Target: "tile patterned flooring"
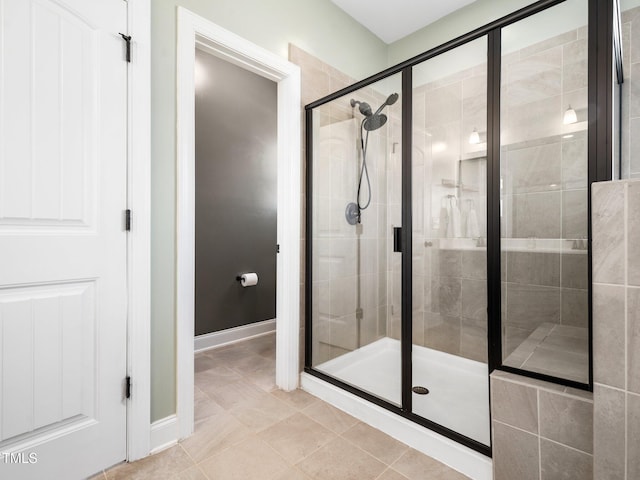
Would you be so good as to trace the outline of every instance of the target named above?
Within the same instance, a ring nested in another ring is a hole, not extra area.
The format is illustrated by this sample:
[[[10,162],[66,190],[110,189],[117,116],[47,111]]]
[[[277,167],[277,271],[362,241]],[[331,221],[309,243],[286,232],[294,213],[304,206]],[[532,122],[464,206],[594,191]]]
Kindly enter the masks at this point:
[[[270,334],[198,354],[195,359],[195,433],[180,443],[157,454],[132,463],[123,463],[91,478],[97,480],[144,480],[148,479],[189,480],[464,480],[465,476],[405,445],[301,390],[287,393],[275,387],[275,334]]]

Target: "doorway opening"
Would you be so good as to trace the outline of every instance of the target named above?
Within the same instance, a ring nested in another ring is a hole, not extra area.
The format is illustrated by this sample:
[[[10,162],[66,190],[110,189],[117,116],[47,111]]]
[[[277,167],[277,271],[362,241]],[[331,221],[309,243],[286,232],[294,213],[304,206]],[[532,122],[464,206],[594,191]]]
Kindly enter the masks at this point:
[[[195,218],[196,198],[195,136],[195,61],[196,48],[277,83],[277,194],[277,244],[279,248],[276,263],[277,278],[276,283],[276,386],[287,391],[297,388],[299,376],[298,352],[300,321],[299,309],[300,281],[300,79],[299,68],[278,56],[255,45],[185,9],[178,8],[177,96],[178,100],[177,163],[178,188],[177,221],[177,397],[178,437],[185,438],[193,432],[194,418],[194,390],[195,266],[196,236]]]

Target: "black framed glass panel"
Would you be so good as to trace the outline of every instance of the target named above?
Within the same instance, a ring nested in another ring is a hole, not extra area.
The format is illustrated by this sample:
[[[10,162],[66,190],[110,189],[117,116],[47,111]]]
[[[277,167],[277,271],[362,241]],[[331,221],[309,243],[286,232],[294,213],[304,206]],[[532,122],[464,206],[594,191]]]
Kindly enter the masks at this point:
[[[413,67],[412,164],[412,338],[412,370],[413,386],[412,409],[414,413],[486,445],[490,445],[490,436],[487,349],[487,189],[487,37],[482,37]]]
[[[502,333],[502,365],[585,384],[589,384],[588,167],[588,2],[584,0],[569,0],[503,28],[501,45],[500,190]]]
[[[310,171],[313,210],[311,215],[312,269],[312,365],[314,369],[395,405],[401,406],[401,360],[400,337],[401,315],[400,253],[394,253],[393,228],[401,226],[401,207],[402,169],[400,144],[395,140],[402,132],[401,74],[397,74],[319,106],[312,111],[312,159]]]

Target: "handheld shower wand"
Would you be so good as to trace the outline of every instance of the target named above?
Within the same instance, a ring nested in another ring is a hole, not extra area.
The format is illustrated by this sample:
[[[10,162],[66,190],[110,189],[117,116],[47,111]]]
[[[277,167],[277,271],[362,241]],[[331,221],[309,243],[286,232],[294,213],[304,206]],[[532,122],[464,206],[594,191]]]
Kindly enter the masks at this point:
[[[347,221],[351,226],[361,222],[361,212],[367,208],[370,204],[372,196],[370,180],[366,160],[369,132],[380,128],[385,125],[388,119],[387,115],[380,112],[387,106],[393,105],[399,98],[399,93],[392,93],[374,113],[368,103],[352,99],[349,101],[352,108],[358,106],[361,114],[365,117],[360,124],[360,141],[363,161],[359,177],[357,193],[357,201],[349,203],[346,208],[345,215]],[[366,203],[362,205],[360,199],[363,176],[367,179],[368,198]],[[366,138],[363,132],[366,131]]]

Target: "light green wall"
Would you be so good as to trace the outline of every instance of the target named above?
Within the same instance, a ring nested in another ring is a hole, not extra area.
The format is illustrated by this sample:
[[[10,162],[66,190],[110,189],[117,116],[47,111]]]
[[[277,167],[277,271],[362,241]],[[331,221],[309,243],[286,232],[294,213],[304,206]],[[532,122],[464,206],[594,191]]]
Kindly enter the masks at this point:
[[[391,44],[388,49],[388,59],[389,65],[394,65],[410,58],[500,18],[535,2],[528,0],[478,0],[464,8],[454,12],[447,16],[410,35]]]
[[[288,56],[288,43],[293,43],[326,62],[356,78],[363,78],[385,68],[387,60],[387,45],[327,0],[152,0],[151,23],[152,48],[151,55],[152,79],[151,83],[152,119],[152,202],[151,276],[151,421],[158,420],[176,412],[175,309],[175,257],[176,146],[175,142],[176,116],[176,7],[180,5],[245,38],[285,58]]]

